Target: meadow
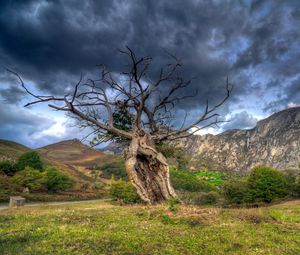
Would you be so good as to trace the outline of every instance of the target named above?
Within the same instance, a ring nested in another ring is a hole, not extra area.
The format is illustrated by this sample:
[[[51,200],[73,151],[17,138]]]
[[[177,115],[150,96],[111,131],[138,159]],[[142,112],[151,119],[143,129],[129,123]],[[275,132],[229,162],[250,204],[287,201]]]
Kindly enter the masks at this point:
[[[293,255],[300,254],[300,200],[296,200],[266,207],[256,208],[229,209],[214,207],[201,207],[178,205],[173,209],[166,205],[154,206],[137,205],[121,206],[102,201],[97,202],[93,201],[66,205],[25,207],[14,209],[5,209],[0,211],[0,254],[6,255],[15,254],[29,255],[48,254],[82,254],[87,255],[98,254],[181,254],[268,254],[277,255],[288,254]]]

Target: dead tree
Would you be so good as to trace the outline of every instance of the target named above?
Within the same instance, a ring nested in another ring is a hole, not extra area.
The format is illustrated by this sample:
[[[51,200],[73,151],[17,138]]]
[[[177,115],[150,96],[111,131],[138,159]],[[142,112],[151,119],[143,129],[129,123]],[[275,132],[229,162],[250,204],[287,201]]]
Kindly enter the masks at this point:
[[[202,129],[216,125],[221,122],[216,111],[230,96],[232,88],[227,81],[225,96],[215,105],[210,108],[208,100],[202,114],[195,120],[186,124],[186,114],[181,127],[171,126],[178,103],[192,96],[189,95],[180,95],[181,91],[190,85],[191,80],[184,80],[179,74],[182,64],[176,57],[171,55],[173,63],[164,65],[159,71],[155,81],[148,73],[152,59],[148,57],[138,58],[128,46],[125,51],[119,51],[130,61],[126,71],[120,74],[115,74],[102,65],[100,66],[101,72],[100,77],[94,80],[90,79],[84,82],[82,76],[71,94],[59,97],[53,96],[36,95],[27,88],[18,74],[13,72],[19,79],[26,92],[33,97],[34,101],[26,104],[26,106],[47,102],[50,108],[69,113],[77,118],[84,126],[92,128],[93,132],[89,135],[97,135],[97,143],[105,142],[118,137],[128,141],[128,147],[125,151],[126,170],[129,178],[143,201],[150,204],[160,203],[170,198],[175,198],[176,194],[170,182],[168,164],[166,158],[157,150],[156,145],[164,141],[169,141],[187,137]],[[126,109],[132,120],[130,127],[125,128],[115,125],[114,112],[119,108]]]

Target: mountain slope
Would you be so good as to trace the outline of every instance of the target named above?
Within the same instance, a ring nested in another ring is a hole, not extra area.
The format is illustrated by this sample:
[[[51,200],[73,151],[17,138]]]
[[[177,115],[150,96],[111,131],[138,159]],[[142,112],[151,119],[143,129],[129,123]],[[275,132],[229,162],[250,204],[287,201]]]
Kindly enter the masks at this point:
[[[248,130],[235,130],[227,131],[218,135],[206,135],[200,136],[196,135],[183,140],[179,142],[179,146],[182,146],[192,157],[192,165],[197,168],[208,168],[214,170],[227,170],[242,173],[249,171],[254,166],[258,164],[265,164],[280,169],[297,167],[300,161],[300,107],[287,109],[274,114],[267,118],[258,122],[255,128]]]
[[[75,138],[74,140],[63,141],[40,148],[35,150],[39,153],[43,162],[57,167],[67,173],[75,179],[78,189],[83,183],[90,182],[94,182],[94,180],[91,176],[91,172],[88,168],[98,167],[108,162],[113,162],[120,159],[117,156],[107,155],[86,145],[85,145]],[[33,150],[25,146],[11,141],[9,141],[0,139],[0,161],[8,159],[9,160],[15,161],[23,154],[27,152]]]
[[[79,186],[86,181],[90,182],[94,182],[90,169],[98,166],[98,167],[108,162],[112,162],[118,158],[112,155],[107,155],[102,152],[96,150],[82,143],[78,139],[74,139],[70,140],[63,141],[53,144],[48,145],[44,147],[37,149],[39,153],[44,161],[57,166],[67,172],[75,178]]]
[[[20,156],[26,152],[30,151],[31,149],[25,146],[18,143],[12,141],[4,140],[0,139],[0,161],[8,159],[9,160],[15,161]]]
[[[78,140],[76,139],[72,139],[74,140],[69,140],[63,141],[53,144],[48,145],[44,147],[37,149],[38,152],[42,155],[47,156],[47,158],[64,162],[70,163],[70,162],[74,163],[75,162],[79,163],[90,162],[94,160],[106,158],[105,154],[90,147],[86,145],[85,145]]]

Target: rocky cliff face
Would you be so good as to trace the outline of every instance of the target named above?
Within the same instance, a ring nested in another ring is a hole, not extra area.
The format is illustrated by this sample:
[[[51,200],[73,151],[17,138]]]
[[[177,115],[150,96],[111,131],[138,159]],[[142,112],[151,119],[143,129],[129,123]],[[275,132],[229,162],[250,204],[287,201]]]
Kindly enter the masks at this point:
[[[213,135],[193,136],[179,142],[179,145],[184,147],[188,154],[192,156],[191,166],[197,168],[208,168],[214,170],[223,170],[234,171],[240,173],[246,173],[254,166],[258,164],[263,164],[280,169],[297,167],[300,161],[300,107],[296,108],[292,108],[276,113],[265,119],[258,122],[256,127],[250,130],[235,130],[227,131],[218,135]]]

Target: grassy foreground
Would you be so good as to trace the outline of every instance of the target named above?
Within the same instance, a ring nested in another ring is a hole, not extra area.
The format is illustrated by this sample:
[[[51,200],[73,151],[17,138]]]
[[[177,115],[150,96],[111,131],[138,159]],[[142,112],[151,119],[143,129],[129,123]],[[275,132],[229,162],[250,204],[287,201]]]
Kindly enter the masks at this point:
[[[106,202],[86,202],[79,204],[52,206],[26,207],[18,209],[8,209],[0,211],[0,254],[85,254],[173,254],[273,254],[300,254],[300,200],[264,208],[250,209],[228,209],[189,207],[183,206],[174,214],[165,207],[161,206],[152,207],[142,206],[121,207],[112,205]]]

